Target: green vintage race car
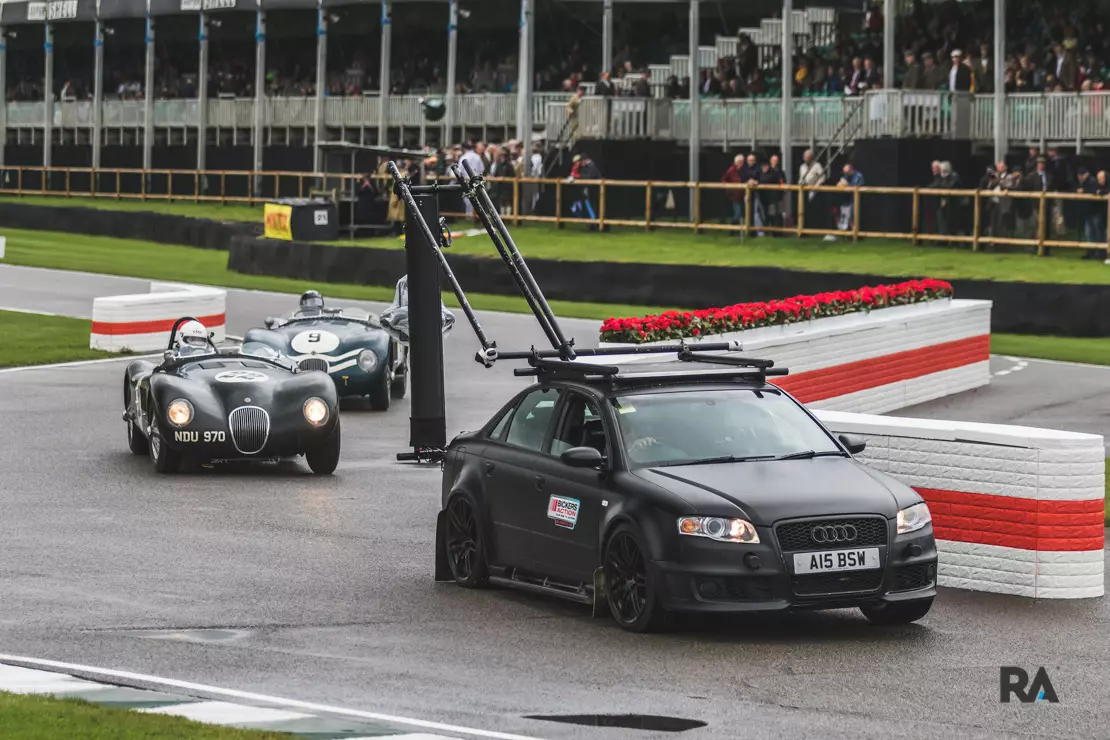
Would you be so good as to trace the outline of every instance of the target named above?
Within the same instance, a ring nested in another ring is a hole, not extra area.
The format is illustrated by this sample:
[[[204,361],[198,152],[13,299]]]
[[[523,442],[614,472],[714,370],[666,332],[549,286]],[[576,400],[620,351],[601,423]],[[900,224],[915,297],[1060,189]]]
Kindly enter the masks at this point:
[[[406,347],[383,328],[377,316],[356,308],[328,308],[318,292],[313,290],[305,293],[301,298],[300,308],[287,318],[267,318],[265,328],[250,329],[244,336],[244,344],[255,343],[267,345],[295,362],[302,371],[317,370],[330,374],[340,397],[366,397],[373,410],[388,410],[392,399],[402,399],[406,392],[408,367]]]

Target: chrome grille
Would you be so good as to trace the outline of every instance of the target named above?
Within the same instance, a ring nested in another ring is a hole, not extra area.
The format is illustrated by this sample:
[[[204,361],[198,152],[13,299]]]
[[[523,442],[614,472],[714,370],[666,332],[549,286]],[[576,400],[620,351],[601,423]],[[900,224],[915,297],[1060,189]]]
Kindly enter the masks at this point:
[[[270,418],[268,413],[263,409],[251,406],[243,406],[232,411],[229,416],[229,425],[233,443],[240,453],[248,455],[260,452],[266,445],[270,429]]]
[[[321,371],[327,373],[329,370],[329,364],[327,360],[322,358],[311,357],[299,361],[298,365],[301,371]]]

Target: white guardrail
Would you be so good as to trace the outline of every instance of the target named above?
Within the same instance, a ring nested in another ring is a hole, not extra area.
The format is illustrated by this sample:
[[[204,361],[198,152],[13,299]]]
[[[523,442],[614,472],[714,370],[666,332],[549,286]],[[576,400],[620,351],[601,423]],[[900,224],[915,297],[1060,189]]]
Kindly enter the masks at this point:
[[[917,490],[930,506],[939,552],[938,585],[1039,598],[1094,598],[1104,595],[1104,467],[1106,455],[1103,436],[993,424],[887,417],[821,410],[815,413],[832,432],[858,434],[868,439],[867,449],[857,458]]]
[[[169,341],[169,333],[177,319],[188,316],[198,319],[210,330],[214,342],[222,342],[225,338],[226,308],[226,291],[218,288],[175,283],[153,282],[149,293],[95,298],[93,303],[90,348],[114,352],[149,352],[165,349]]]
[[[928,91],[879,90],[867,93],[850,129],[860,137],[935,137],[992,143],[994,106],[992,96]],[[1010,142],[1110,142],[1110,93],[1024,93],[1007,95],[1005,129]],[[616,98],[586,97],[578,107],[580,135],[587,138],[685,140],[690,135],[689,101],[660,98]],[[700,113],[702,142],[724,146],[779,143],[783,108],[777,98],[728,100],[703,99]],[[859,105],[860,98],[832,97],[804,97],[792,101],[793,137],[796,145],[827,144],[843,133],[842,126]],[[455,126],[512,130],[516,124],[516,94],[464,94],[455,97]],[[324,109],[325,126],[335,129],[377,129],[382,99],[376,96],[326,98]],[[262,123],[267,128],[312,128],[315,124],[315,98],[267,98]],[[214,128],[247,130],[254,126],[254,99],[210,100],[207,125]],[[197,127],[199,111],[196,100],[161,100],[153,102],[154,125],[161,129]],[[535,93],[532,100],[533,122],[551,136],[557,135],[566,119],[566,93]],[[143,101],[104,101],[104,125],[109,128],[142,128],[146,116]],[[388,99],[388,126],[419,129],[423,120],[419,96],[395,96]],[[7,126],[18,129],[43,127],[47,107],[42,101],[7,103]],[[53,125],[65,128],[92,128],[92,103],[81,101],[55,103]],[[426,128],[434,129],[443,123],[429,123]]]

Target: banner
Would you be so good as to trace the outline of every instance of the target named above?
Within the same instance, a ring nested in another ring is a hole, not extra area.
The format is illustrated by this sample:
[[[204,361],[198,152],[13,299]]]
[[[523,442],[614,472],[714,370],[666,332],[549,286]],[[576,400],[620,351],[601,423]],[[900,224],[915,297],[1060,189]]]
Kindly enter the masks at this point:
[[[292,240],[290,222],[292,211],[292,206],[268,203],[264,206],[264,234],[265,238]]]

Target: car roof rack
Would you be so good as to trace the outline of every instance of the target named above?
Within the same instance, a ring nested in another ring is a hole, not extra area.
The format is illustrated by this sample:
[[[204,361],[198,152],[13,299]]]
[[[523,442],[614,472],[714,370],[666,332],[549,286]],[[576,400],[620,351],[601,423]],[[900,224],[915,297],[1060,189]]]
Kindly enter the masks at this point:
[[[641,383],[647,381],[681,381],[695,379],[756,379],[762,383],[769,376],[785,376],[789,369],[776,367],[773,360],[722,354],[710,354],[714,352],[740,352],[739,342],[702,343],[696,351],[684,342],[676,344],[650,345],[578,350],[579,357],[618,357],[622,355],[673,354],[678,361],[673,367],[642,370],[633,365],[624,369],[617,365],[566,360],[549,356],[554,353],[533,349],[526,353],[506,353],[502,359],[525,359],[530,367],[514,369],[514,375],[520,377],[532,376],[547,379],[590,381],[608,380],[614,383]],[[680,363],[724,366],[720,368],[682,367]]]

